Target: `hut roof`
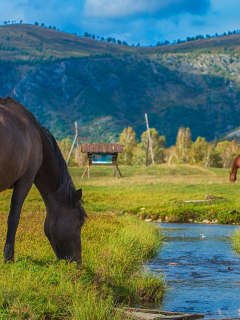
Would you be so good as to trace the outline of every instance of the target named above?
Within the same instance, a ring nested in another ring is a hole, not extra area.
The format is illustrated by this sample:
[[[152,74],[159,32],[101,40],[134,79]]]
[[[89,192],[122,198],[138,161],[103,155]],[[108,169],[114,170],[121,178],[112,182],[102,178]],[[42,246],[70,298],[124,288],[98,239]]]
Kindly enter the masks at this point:
[[[121,144],[112,144],[102,143],[98,143],[88,144],[86,143],[81,145],[81,149],[82,153],[122,153],[123,151],[123,145]]]

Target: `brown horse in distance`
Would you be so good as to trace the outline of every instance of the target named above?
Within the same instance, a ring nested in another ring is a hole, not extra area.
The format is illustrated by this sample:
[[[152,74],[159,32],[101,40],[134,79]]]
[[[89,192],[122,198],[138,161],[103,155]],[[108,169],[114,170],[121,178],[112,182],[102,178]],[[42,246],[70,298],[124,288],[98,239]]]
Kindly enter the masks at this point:
[[[13,187],[10,210],[8,218],[8,227],[5,247],[4,252],[5,261],[13,260],[14,256],[14,249],[15,237],[22,207],[24,201],[34,182],[44,201],[47,213],[44,225],[44,231],[56,255],[60,259],[68,259],[74,261],[81,261],[81,230],[86,214],[81,204],[82,190],[76,190],[67,169],[67,166],[59,149],[56,141],[50,132],[38,123],[32,113],[19,103],[13,99],[9,98],[4,99],[0,98],[0,192]]]
[[[239,155],[235,157],[232,167],[230,174],[230,181],[232,182],[236,181],[237,177],[237,171],[240,166],[240,155]]]

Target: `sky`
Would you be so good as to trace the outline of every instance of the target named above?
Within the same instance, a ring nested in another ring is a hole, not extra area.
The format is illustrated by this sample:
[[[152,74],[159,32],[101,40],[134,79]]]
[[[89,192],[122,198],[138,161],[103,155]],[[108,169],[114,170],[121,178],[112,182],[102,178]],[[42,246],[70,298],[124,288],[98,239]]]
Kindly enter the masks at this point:
[[[18,23],[23,19],[23,23],[34,24],[36,20],[39,23],[45,23],[46,26],[55,26],[61,30],[71,33],[76,33],[81,36],[86,32],[102,37],[113,37],[116,39],[125,40],[130,45],[140,43],[141,46],[155,45],[158,41],[162,42],[168,40],[171,42],[178,39],[185,40],[187,36],[205,35],[208,34],[212,35],[240,29],[240,9],[239,0],[126,0],[14,0],[8,1],[4,0],[0,0],[0,24],[7,21]]]

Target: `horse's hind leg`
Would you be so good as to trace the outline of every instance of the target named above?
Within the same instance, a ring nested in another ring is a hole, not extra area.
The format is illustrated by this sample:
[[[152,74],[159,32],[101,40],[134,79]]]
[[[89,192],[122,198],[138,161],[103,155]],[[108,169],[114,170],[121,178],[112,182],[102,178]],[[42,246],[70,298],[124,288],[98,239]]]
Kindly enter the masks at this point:
[[[10,210],[8,218],[8,226],[6,242],[4,249],[4,254],[5,262],[9,261],[13,261],[14,257],[14,247],[15,237],[19,221],[21,211],[23,203],[33,183],[32,180],[21,178],[21,179],[17,181],[14,185],[13,193],[12,194]]]

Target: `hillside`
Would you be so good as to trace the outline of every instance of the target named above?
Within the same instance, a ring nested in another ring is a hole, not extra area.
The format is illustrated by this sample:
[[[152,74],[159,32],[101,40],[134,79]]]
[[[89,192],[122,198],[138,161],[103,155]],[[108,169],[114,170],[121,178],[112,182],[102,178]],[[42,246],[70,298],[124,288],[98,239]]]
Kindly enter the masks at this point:
[[[123,128],[130,125],[137,132],[138,138],[145,129],[144,112],[148,112],[150,125],[166,136],[168,145],[174,144],[178,128],[182,125],[190,127],[194,140],[200,135],[210,140],[223,135],[240,125],[240,80],[239,76],[240,64],[240,34],[188,42],[169,46],[153,47],[138,47],[113,44],[77,36],[42,27],[26,25],[11,25],[0,27],[0,96],[5,96],[13,91],[13,96],[33,112],[40,122],[51,130],[59,140],[74,134],[74,121],[79,121],[81,141],[110,141],[116,138]]]

